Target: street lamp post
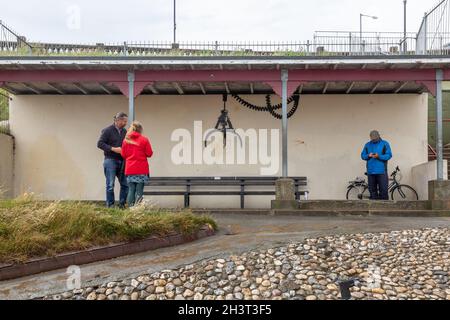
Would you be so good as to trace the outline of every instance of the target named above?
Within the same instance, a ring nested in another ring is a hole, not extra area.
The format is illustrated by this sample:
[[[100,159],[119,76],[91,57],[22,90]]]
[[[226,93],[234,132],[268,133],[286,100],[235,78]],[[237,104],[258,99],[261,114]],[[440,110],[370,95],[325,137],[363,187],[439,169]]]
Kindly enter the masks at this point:
[[[372,16],[360,13],[360,36],[361,48],[361,52],[365,51],[364,50],[363,35],[363,28],[362,23],[363,17],[367,17],[375,20],[379,18],[375,16]]]
[[[403,48],[403,53],[406,54],[407,52],[407,0],[404,0],[404,31]]]
[[[176,26],[177,28],[176,21],[176,0],[174,0],[173,3],[173,47],[176,47]]]

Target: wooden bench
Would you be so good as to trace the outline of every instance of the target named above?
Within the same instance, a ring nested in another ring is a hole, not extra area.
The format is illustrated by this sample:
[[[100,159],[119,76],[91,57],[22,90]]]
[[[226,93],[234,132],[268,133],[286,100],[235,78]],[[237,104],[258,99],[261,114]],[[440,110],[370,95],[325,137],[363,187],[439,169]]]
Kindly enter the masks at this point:
[[[245,204],[244,202],[245,196],[275,196],[275,182],[279,177],[261,177],[151,177],[144,190],[144,195],[151,196],[165,196],[184,195],[184,207],[187,208],[190,206],[190,196],[199,196],[214,195],[219,196],[240,196],[240,206],[243,210]],[[307,177],[289,177],[295,181],[295,200],[300,200],[301,195],[308,199],[309,191],[299,189],[307,186]],[[216,190],[226,188],[230,190]]]

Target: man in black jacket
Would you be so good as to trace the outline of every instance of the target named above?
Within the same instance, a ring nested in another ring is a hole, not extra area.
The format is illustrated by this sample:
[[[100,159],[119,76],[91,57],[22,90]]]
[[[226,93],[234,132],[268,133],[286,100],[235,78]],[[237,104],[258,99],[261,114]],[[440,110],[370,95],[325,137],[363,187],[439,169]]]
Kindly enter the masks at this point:
[[[112,207],[115,203],[115,193],[114,195],[115,178],[117,177],[120,184],[120,207],[123,208],[125,207],[128,191],[128,186],[124,172],[125,165],[124,160],[121,155],[121,147],[126,134],[125,126],[127,125],[128,118],[127,114],[120,112],[114,118],[114,124],[102,130],[101,135],[96,146],[100,149],[104,151],[105,158],[103,163],[106,180],[106,203],[107,207]]]

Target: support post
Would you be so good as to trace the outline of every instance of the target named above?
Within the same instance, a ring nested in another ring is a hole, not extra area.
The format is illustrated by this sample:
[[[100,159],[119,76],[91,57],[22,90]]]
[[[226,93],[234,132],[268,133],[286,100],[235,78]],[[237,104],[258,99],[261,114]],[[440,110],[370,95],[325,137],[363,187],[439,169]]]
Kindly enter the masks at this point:
[[[282,120],[282,178],[278,179],[275,184],[276,195],[276,199],[271,202],[271,209],[298,209],[298,203],[296,200],[295,183],[293,179],[288,178],[288,122],[287,111],[288,89],[288,71],[284,68],[281,72],[281,76]]]
[[[442,92],[443,70],[436,70],[436,140],[437,162],[437,181],[443,181],[444,177],[443,176],[443,107]]]
[[[129,124],[131,124],[135,119],[135,98],[134,89],[135,75],[134,71],[128,71],[128,80],[129,90],[128,94],[129,102],[129,115],[128,113]]]
[[[282,177],[287,179],[288,175],[288,128],[287,107],[287,102],[288,96],[287,98],[288,76],[288,70],[281,70],[282,90]]]

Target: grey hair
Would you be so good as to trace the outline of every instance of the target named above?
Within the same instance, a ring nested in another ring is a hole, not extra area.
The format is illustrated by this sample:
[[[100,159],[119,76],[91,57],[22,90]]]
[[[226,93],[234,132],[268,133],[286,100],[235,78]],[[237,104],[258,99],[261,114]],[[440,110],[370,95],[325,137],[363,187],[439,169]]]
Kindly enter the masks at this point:
[[[128,115],[127,114],[123,112],[121,112],[117,113],[114,117],[114,120],[122,119],[124,118],[128,118]]]
[[[380,136],[380,133],[376,130],[374,130],[370,132],[370,137],[382,138]]]

